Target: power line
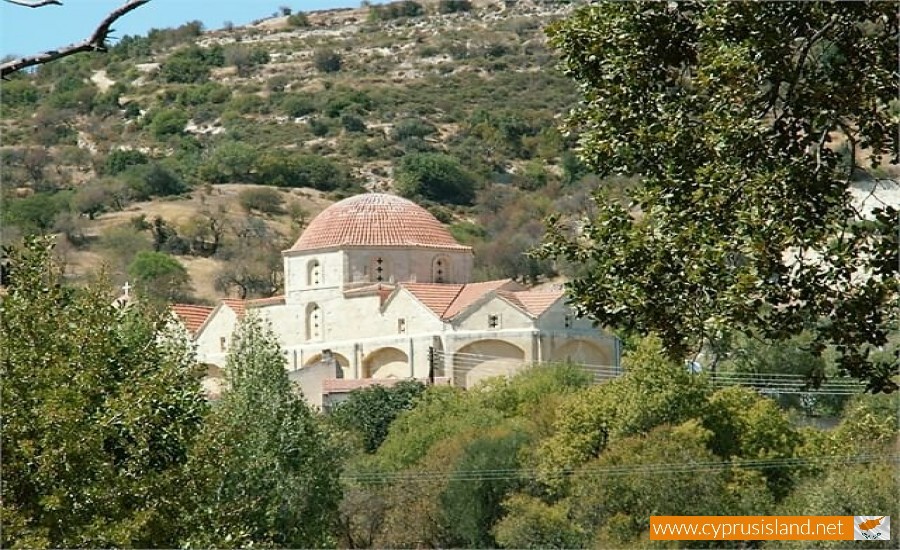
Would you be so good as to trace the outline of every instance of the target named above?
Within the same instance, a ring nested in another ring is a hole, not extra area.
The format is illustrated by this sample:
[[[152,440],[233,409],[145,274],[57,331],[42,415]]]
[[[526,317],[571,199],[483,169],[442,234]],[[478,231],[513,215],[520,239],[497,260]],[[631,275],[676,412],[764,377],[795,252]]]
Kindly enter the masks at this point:
[[[846,396],[863,393],[865,387],[862,382],[851,380],[827,380],[818,387],[810,387],[808,378],[801,374],[781,373],[722,372],[704,375],[709,383],[716,387],[744,386],[753,388],[765,393],[792,395]],[[435,358],[442,360],[449,359],[450,367],[454,373],[465,376],[477,367],[481,373],[492,375],[509,375],[511,370],[522,368],[526,366],[546,366],[554,363],[546,361],[535,361],[528,363],[523,360],[509,357],[467,353],[448,353],[441,351],[435,351]],[[617,377],[623,374],[623,370],[617,366],[585,363],[576,366],[600,379],[607,379]]]
[[[615,466],[600,468],[577,468],[542,470],[525,468],[460,470],[448,472],[425,471],[371,472],[341,475],[343,481],[363,483],[380,483],[428,481],[495,481],[525,479],[542,479],[566,477],[575,474],[590,477],[618,477],[637,474],[644,475],[657,475],[722,471],[732,468],[762,469],[766,470],[805,466],[846,465],[871,463],[875,462],[900,463],[900,454],[861,454],[840,456],[822,456],[799,458],[764,459],[729,461],[714,461],[683,463],[661,463]]]

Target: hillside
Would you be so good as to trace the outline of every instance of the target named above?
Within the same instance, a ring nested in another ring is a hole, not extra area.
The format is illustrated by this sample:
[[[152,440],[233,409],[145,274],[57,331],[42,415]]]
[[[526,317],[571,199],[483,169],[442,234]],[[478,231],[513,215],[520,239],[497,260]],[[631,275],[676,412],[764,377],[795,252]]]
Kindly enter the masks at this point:
[[[540,214],[579,205],[593,182],[569,151],[571,144],[557,130],[562,115],[576,103],[577,89],[558,71],[542,30],[546,24],[565,15],[572,7],[564,2],[412,2],[264,18],[249,26],[206,32],[194,21],[176,29],[154,30],[143,37],[125,37],[106,55],[79,55],[40,67],[34,74],[21,74],[2,84],[2,169],[5,242],[34,231],[62,233],[60,248],[77,277],[107,263],[117,284],[125,281],[128,265],[137,251],[151,248],[174,255],[188,270],[193,288],[184,298],[210,301],[225,295],[269,295],[279,286],[258,281],[243,288],[213,282],[239,259],[260,273],[243,278],[272,279],[261,264],[277,264],[279,247],[295,239],[305,220],[330,202],[364,189],[393,191],[416,198],[476,249],[480,277],[511,276],[535,281],[554,274],[552,267],[521,256],[542,234]],[[240,207],[240,191],[254,186],[280,187],[284,204],[254,208]],[[198,224],[221,213],[220,245],[214,253],[194,244],[209,240]],[[151,226],[159,216],[171,237],[164,244]],[[247,225],[262,227],[248,238]],[[251,239],[266,243],[264,253]]]

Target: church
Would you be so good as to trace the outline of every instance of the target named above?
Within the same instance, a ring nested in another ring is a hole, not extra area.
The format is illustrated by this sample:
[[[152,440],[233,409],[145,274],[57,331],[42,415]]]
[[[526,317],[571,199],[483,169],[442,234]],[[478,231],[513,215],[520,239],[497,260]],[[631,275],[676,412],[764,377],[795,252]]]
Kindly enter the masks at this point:
[[[224,300],[215,308],[175,304],[173,310],[195,341],[200,361],[209,365],[206,387],[215,394],[224,367],[232,334],[242,317],[252,311],[270,322],[284,352],[286,368],[312,404],[326,407],[354,389],[374,384],[391,384],[402,379],[417,379],[433,383],[469,387],[486,377],[509,374],[528,364],[567,360],[591,366],[594,372],[619,370],[619,340],[574,315],[561,290],[530,290],[510,279],[472,282],[473,250],[459,243],[431,213],[413,202],[390,194],[368,193],[347,198],[332,205],[315,217],[292,247],[284,253],[284,295],[258,300]]]

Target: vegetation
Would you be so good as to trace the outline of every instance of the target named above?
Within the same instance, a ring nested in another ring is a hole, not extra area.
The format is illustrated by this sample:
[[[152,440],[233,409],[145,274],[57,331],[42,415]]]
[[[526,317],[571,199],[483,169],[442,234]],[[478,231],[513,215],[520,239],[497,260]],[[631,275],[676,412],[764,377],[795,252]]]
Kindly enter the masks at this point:
[[[573,17],[550,28],[551,41],[563,54],[566,71],[585,91],[585,103],[570,119],[570,127],[578,133],[583,161],[600,176],[619,174],[640,177],[640,185],[628,194],[634,208],[597,193],[595,214],[574,233],[557,216],[545,253],[588,266],[569,286],[580,311],[607,325],[661,336],[671,357],[682,359],[736,330],[751,330],[775,340],[811,333],[814,354],[836,349],[841,369],[867,382],[872,390],[896,391],[900,348],[878,355],[900,320],[900,289],[897,276],[898,208],[879,205],[868,220],[855,212],[847,185],[879,166],[883,158],[900,163],[891,119],[898,24],[888,4],[610,3],[579,9]]]
[[[410,382],[355,391],[328,416],[313,411],[289,384],[282,352],[266,324],[250,313],[231,339],[222,398],[209,408],[198,384],[198,367],[183,332],[138,302],[121,309],[101,281],[82,288],[66,282],[45,238],[4,252],[1,322],[4,469],[12,474],[3,486],[4,547],[119,546],[173,547],[178,546],[405,547],[418,546],[562,548],[633,546],[647,539],[649,515],[847,514],[848,508],[873,508],[883,515],[897,515],[894,449],[898,432],[897,395],[860,395],[847,405],[833,430],[796,426],[776,402],[744,387],[716,388],[709,374],[694,374],[667,358],[661,338],[636,339],[628,348],[622,377],[600,384],[575,364],[530,367],[512,378],[492,378],[470,391]],[[873,544],[880,548],[897,547],[895,539]]]

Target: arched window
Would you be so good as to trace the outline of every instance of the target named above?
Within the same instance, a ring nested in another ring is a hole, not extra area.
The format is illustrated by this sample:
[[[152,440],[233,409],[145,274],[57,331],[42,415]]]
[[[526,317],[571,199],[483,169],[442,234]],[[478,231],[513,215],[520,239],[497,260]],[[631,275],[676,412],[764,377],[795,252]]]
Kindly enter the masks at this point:
[[[320,285],[321,281],[321,267],[319,261],[314,259],[308,263],[307,274],[307,287],[315,287]]]
[[[311,303],[307,305],[306,326],[306,339],[312,341],[317,341],[322,339],[323,329],[323,317],[321,308],[315,303]]]
[[[432,281],[436,283],[445,283],[448,279],[450,264],[449,260],[445,255],[435,256],[433,260],[432,271]]]

